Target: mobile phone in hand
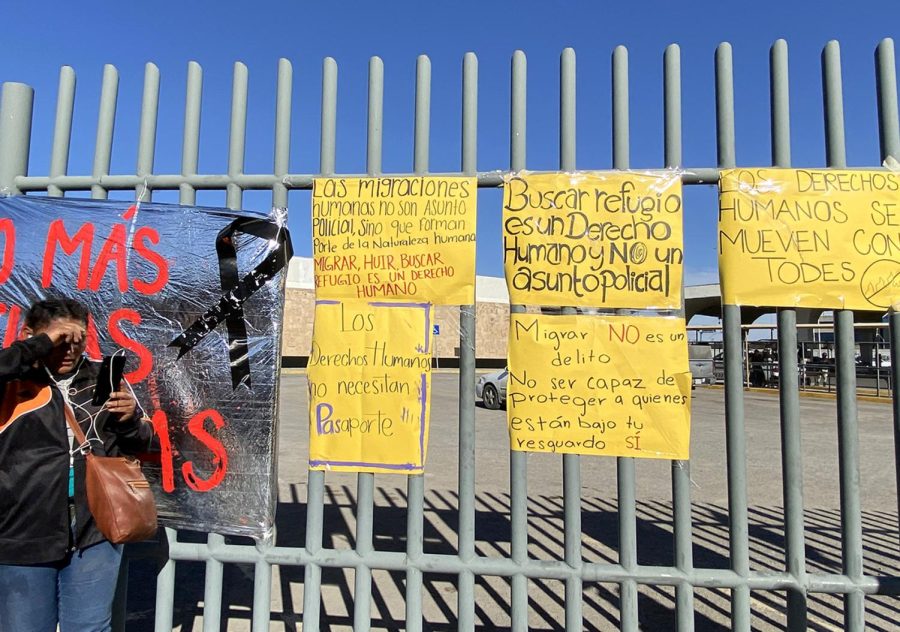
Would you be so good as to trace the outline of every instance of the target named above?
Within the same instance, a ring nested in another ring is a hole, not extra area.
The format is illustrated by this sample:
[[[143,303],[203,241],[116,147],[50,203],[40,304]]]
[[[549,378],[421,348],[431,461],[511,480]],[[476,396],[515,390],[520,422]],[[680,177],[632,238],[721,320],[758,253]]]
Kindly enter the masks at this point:
[[[101,406],[106,403],[109,398],[111,393],[119,390],[123,374],[125,361],[124,355],[115,355],[111,356],[104,356],[102,361],[93,395],[92,405],[97,406]]]

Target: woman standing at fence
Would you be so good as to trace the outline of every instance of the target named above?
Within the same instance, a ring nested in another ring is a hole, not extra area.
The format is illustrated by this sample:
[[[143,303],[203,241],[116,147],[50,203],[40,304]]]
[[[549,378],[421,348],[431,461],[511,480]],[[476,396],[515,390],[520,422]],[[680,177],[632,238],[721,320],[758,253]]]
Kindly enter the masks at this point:
[[[64,407],[71,407],[96,455],[145,451],[152,436],[152,428],[145,420],[129,387],[113,393],[103,406],[91,406],[92,396],[100,365],[83,357],[89,311],[77,301],[64,299],[37,302],[27,312],[22,339],[0,352],[0,556],[0,630],[12,632],[53,632],[59,623],[61,632],[101,632],[110,630],[111,609],[121,558],[121,547],[110,544],[95,527],[85,497],[85,461],[68,428]]]

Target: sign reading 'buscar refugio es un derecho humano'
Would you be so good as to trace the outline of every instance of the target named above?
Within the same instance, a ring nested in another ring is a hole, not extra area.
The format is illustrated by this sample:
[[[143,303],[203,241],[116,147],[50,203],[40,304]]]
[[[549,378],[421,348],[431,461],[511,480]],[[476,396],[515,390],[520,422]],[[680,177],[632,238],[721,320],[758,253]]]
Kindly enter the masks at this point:
[[[862,170],[817,170],[761,168],[725,170],[720,175],[718,250],[723,301],[727,304],[883,311],[900,308],[900,174],[886,171]]]
[[[649,309],[676,309],[680,307],[683,266],[683,211],[681,173],[676,171],[648,172],[611,172],[541,173],[515,172],[505,178],[503,210],[503,249],[505,274],[512,304],[582,306]]]

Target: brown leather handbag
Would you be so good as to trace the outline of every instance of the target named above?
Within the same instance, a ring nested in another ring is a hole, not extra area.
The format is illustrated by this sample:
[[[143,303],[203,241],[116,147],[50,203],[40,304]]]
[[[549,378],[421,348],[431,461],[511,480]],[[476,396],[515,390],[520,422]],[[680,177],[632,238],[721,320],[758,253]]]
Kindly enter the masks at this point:
[[[157,512],[153,493],[141,470],[140,461],[131,457],[113,457],[97,456],[92,453],[85,436],[68,405],[64,405],[67,420],[78,442],[86,451],[86,486],[88,506],[98,529],[109,541],[115,544],[145,540],[154,536],[157,530]]]

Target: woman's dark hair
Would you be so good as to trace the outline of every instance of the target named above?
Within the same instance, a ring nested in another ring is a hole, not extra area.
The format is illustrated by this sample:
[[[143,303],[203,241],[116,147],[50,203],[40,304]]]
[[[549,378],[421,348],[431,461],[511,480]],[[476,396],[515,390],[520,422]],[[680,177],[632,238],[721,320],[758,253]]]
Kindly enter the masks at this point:
[[[54,320],[61,319],[70,319],[79,321],[87,325],[89,313],[88,309],[77,300],[64,298],[43,300],[33,304],[28,311],[25,317],[25,325],[33,330],[45,327]]]

